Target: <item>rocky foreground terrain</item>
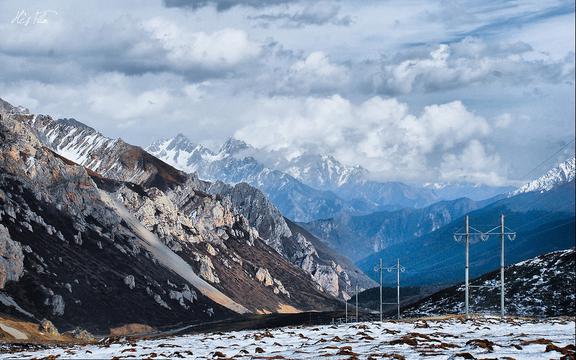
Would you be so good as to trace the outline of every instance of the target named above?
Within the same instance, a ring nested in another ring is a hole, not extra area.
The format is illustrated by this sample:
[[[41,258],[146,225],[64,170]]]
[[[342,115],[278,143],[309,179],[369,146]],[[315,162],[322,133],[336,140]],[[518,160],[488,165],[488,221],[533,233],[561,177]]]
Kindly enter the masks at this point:
[[[316,359],[326,357],[340,359],[360,358],[365,359],[470,359],[490,358],[513,359],[574,358],[575,323],[573,319],[553,318],[547,320],[480,318],[465,320],[460,317],[435,319],[394,322],[379,322],[311,327],[288,327],[271,330],[200,334],[151,339],[106,338],[93,345],[47,346],[37,346],[32,350],[16,345],[3,347],[2,352],[11,352],[10,358],[79,358],[88,359],[111,358],[146,358],[169,359],[180,358],[203,359],[228,358],[263,359]]]

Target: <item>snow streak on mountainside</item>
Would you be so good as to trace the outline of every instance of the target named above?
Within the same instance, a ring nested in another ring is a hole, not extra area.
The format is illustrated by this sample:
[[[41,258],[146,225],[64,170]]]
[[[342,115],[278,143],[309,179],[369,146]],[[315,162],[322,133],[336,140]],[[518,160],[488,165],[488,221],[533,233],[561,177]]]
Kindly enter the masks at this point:
[[[527,316],[576,316],[576,252],[574,248],[550,253],[532,258],[505,268],[505,301],[506,313],[510,315]],[[404,316],[425,316],[464,313],[464,285],[459,285],[439,292],[415,304],[404,311]],[[477,313],[500,312],[500,287],[481,287],[473,289],[470,300],[471,311]],[[500,280],[500,271],[495,271],[482,276],[470,283],[475,286],[491,286],[498,285]]]
[[[523,193],[540,191],[539,192],[548,191],[558,185],[572,181],[575,179],[576,167],[576,157],[572,157],[558,165],[558,166],[550,170],[545,174],[539,178],[524,185],[517,190],[511,193],[512,196]]]
[[[350,183],[357,183],[366,178],[368,171],[360,166],[356,166],[352,167],[344,165],[330,155],[305,154],[292,159],[282,170],[303,182],[315,188],[327,190],[333,190]]]
[[[174,203],[170,209],[180,217],[187,216],[192,221],[198,217],[197,210],[181,199],[189,197],[189,193],[211,192],[214,197],[226,195],[215,193],[210,183],[199,181],[195,175],[188,175],[173,168],[139,148],[130,145],[120,140],[112,140],[79,122],[74,120],[53,120],[47,116],[39,115],[31,118],[30,125],[35,128],[51,147],[63,156],[73,159],[104,176],[117,180],[132,182],[160,189]],[[348,297],[343,290],[352,282],[363,287],[372,285],[372,281],[351,263],[337,257],[332,253],[319,253],[315,248],[292,233],[285,235],[281,229],[287,227],[285,220],[277,210],[270,211],[271,205],[257,189],[247,186],[242,193],[254,193],[255,198],[265,199],[248,208],[234,201],[236,197],[225,199],[220,206],[224,209],[224,213],[238,211],[247,218],[255,234],[289,261],[307,272],[309,276],[325,294],[337,297]],[[166,224],[164,229],[157,226],[158,220],[146,220],[149,230],[161,231],[167,242],[174,243],[174,238],[181,240],[186,238],[179,229],[175,235],[173,229]],[[238,151],[243,147],[243,143],[230,141],[223,146],[221,152],[228,154]],[[289,248],[294,253],[307,255],[291,255],[280,248]],[[154,201],[165,201],[165,196],[155,196]],[[144,205],[139,201],[135,201],[132,206],[137,208]],[[152,214],[142,212],[142,217],[150,217]],[[180,145],[184,145],[186,139],[181,139]],[[130,197],[123,196],[125,201]]]

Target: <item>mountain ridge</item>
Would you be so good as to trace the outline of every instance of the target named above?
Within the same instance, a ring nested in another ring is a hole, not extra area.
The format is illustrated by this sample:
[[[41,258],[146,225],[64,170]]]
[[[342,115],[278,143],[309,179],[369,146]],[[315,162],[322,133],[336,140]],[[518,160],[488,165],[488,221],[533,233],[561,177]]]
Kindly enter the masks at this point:
[[[576,296],[574,292],[576,285],[576,252],[574,248],[543,254],[505,267],[505,310],[507,315],[524,316],[574,316],[576,312]],[[433,316],[441,314],[460,314],[464,312],[464,285],[460,284],[436,293],[402,310],[405,316]],[[500,309],[500,287],[494,287],[500,280],[500,271],[494,271],[471,280],[471,285],[478,286],[493,286],[476,288],[471,294],[470,301],[470,308],[473,313],[498,313]]]
[[[158,140],[146,148],[151,153],[181,170],[188,172],[197,172],[200,178],[212,181],[220,180],[232,184],[246,182],[264,191],[284,215],[297,223],[330,218],[346,213],[353,215],[363,215],[378,211],[425,207],[443,199],[436,193],[437,189],[429,186],[415,186],[396,181],[380,182],[371,180],[369,172],[362,167],[344,165],[331,155],[308,153],[289,158],[277,153],[257,149],[238,139],[230,138],[215,152],[201,145],[194,143],[180,133],[176,137]],[[455,194],[465,193],[480,200],[510,191],[509,187],[484,187],[450,185],[451,191],[445,190],[446,198],[455,199]]]
[[[510,193],[510,197],[518,194],[537,191],[544,192],[550,190],[559,184],[565,183],[574,180],[576,172],[576,157],[573,156],[547,171],[545,174],[538,178],[525,184],[518,189]]]
[[[214,185],[198,179],[197,175],[189,175],[172,167],[140,148],[126,143],[119,139],[110,139],[77,121],[65,121],[55,120],[43,115],[36,115],[29,120],[30,125],[61,155],[72,159],[107,178],[136,183],[148,187],[154,187],[167,192],[177,194],[182,192],[181,188],[192,187],[195,194],[204,193],[216,196],[224,196],[213,191]],[[321,263],[330,263],[330,259],[321,259],[313,251],[308,253],[308,260],[304,262],[300,259],[290,258],[285,252],[280,254],[310,273],[313,280],[330,296],[341,297],[349,296],[341,291],[351,281],[366,286],[371,285],[371,280],[355,268],[352,262],[343,267],[333,266],[328,270]],[[274,244],[279,242],[290,243],[290,247],[299,247],[308,248],[307,244],[299,244],[296,238],[273,233],[273,238],[263,238],[266,243],[279,250]],[[255,211],[261,211],[276,219],[273,223],[277,226],[285,226],[283,216],[277,212],[267,212],[272,204],[264,204]],[[228,206],[237,208],[247,214],[248,209],[239,207],[237,202],[227,199]],[[172,199],[182,211],[188,209],[186,204],[178,205],[179,201]],[[330,274],[327,278],[313,274],[319,271]],[[226,151],[232,151],[237,144],[229,144]],[[258,192],[257,189],[244,189],[249,192]],[[259,226],[253,221],[250,226]],[[247,216],[249,222],[254,218]],[[163,232],[171,232],[168,228]],[[335,286],[332,281],[338,281]],[[188,195],[184,190],[184,197]],[[349,278],[347,272],[351,273]]]

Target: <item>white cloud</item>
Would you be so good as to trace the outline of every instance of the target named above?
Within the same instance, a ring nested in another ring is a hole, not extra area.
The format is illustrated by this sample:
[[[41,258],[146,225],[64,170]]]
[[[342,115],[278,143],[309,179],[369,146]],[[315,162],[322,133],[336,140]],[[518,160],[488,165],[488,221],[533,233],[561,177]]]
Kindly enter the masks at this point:
[[[124,75],[116,74],[105,74],[89,82],[85,90],[90,110],[96,114],[104,116],[110,119],[120,120],[119,125],[126,127],[131,124],[140,117],[158,115],[164,110],[170,99],[169,91],[165,88],[143,89],[130,89],[127,85],[128,81]],[[125,120],[133,120],[128,122],[124,125]]]
[[[285,77],[279,79],[278,91],[291,93],[332,92],[337,92],[350,83],[350,76],[348,68],[342,65],[332,63],[327,55],[319,50],[311,53],[305,58],[294,63],[289,68]]]
[[[496,118],[494,124],[496,128],[505,128],[509,127],[512,123],[513,119],[512,115],[508,113],[503,113],[505,114],[502,114]]]
[[[412,50],[405,53],[400,52],[392,58],[385,59],[381,65],[381,70],[374,80],[374,87],[382,92],[397,94],[408,94],[414,92],[431,92],[468,86],[483,83],[499,83],[511,85],[526,84],[537,81],[544,82],[560,83],[566,81],[573,81],[574,73],[574,62],[569,58],[558,60],[541,53],[535,52],[528,44],[521,42],[502,44],[498,43],[490,44],[478,38],[466,38],[461,41],[450,44],[441,44],[424,53]]]
[[[410,113],[408,106],[393,98],[387,99],[376,97],[357,104],[339,96],[300,99],[281,97],[260,100],[256,107],[259,111],[249,112],[246,116],[252,119],[236,132],[235,136],[256,146],[269,150],[291,152],[317,151],[334,155],[345,163],[362,165],[381,179],[398,179],[420,181],[439,178],[445,169],[453,180],[461,180],[461,173],[454,171],[450,164],[456,163],[462,153],[474,155],[479,170],[496,171],[491,168],[499,164],[500,159],[477,145],[487,140],[492,128],[485,119],[472,113],[460,101],[428,106],[418,115]],[[494,181],[494,177],[488,178],[474,176],[479,181]]]
[[[506,179],[501,175],[504,171],[500,158],[497,154],[491,154],[487,152],[484,145],[478,139],[472,139],[459,154],[448,153],[443,156],[442,162],[440,168],[440,179],[447,181],[458,181],[500,186],[506,184]]]
[[[257,60],[261,52],[261,44],[251,39],[245,30],[228,27],[219,28],[212,31],[199,31],[188,23],[160,16],[140,18],[125,14],[121,15],[115,14],[114,17],[83,22],[78,18],[74,18],[63,20],[63,16],[53,23],[25,27],[12,24],[0,24],[0,31],[4,36],[0,37],[0,65],[15,68],[10,77],[22,79],[27,76],[33,79],[44,78],[54,82],[77,81],[100,72],[121,72],[127,74],[157,73],[164,72],[180,73],[192,78],[221,77],[252,61]]]
[[[258,56],[260,52],[260,46],[249,39],[245,31],[227,28],[210,33],[202,32],[190,32],[164,19],[156,18],[144,22],[144,28],[149,31],[152,39],[158,41],[166,52],[166,59],[174,66],[185,69],[200,66],[211,68],[226,68],[237,65]]]

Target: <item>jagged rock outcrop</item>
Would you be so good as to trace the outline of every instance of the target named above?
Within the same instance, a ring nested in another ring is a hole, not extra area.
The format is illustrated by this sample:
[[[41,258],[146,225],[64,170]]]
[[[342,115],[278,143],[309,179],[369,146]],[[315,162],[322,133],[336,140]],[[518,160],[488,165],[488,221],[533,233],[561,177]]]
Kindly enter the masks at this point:
[[[136,285],[135,283],[135,279],[133,275],[126,275],[128,276],[124,277],[124,282],[130,289],[134,289]]]
[[[304,231],[294,224],[291,229],[287,221],[278,210],[266,197],[261,191],[245,183],[241,183],[231,186],[219,181],[212,184],[208,189],[209,193],[217,194],[229,200],[238,211],[245,215],[251,226],[255,227],[266,243],[291,262],[306,271],[324,292],[336,297],[342,296],[341,290],[352,283],[357,284],[362,288],[369,287],[372,283],[365,275],[355,269],[353,265],[344,262],[338,266],[339,272],[333,264],[339,261],[332,254],[325,252],[320,255],[311,240],[311,236],[305,236]]]
[[[84,329],[80,328],[75,328],[71,333],[71,334],[73,338],[78,340],[90,342],[95,340],[95,338],[91,333]]]
[[[0,289],[3,289],[7,281],[18,281],[24,270],[24,255],[20,243],[16,242],[11,239],[7,228],[0,224]],[[2,196],[1,191],[0,196]]]
[[[255,275],[255,278],[266,286],[272,286],[274,282],[273,283],[273,279],[267,269],[261,268],[259,268]]]

